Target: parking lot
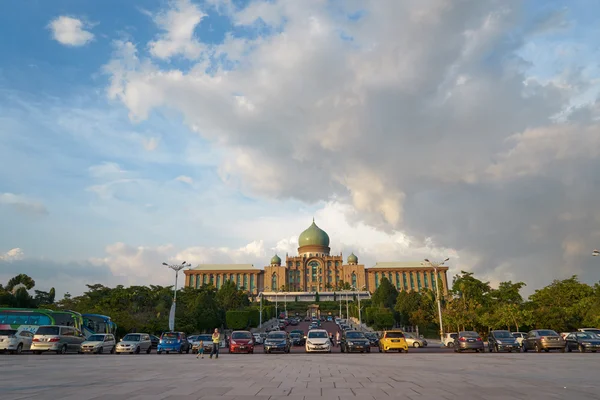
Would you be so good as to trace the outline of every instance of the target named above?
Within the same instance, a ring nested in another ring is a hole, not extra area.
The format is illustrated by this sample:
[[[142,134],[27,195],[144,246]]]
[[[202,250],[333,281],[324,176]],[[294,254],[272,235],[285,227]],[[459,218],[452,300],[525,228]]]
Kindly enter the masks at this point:
[[[597,364],[599,360],[596,354],[560,353],[520,354],[439,354],[412,352],[407,354],[392,353],[388,354],[284,354],[222,355],[218,360],[198,359],[192,354],[150,355],[42,355],[0,356],[0,399],[53,399],[76,400],[99,399],[204,399],[252,399],[273,400],[283,398],[291,400],[328,399],[512,399],[599,399]]]

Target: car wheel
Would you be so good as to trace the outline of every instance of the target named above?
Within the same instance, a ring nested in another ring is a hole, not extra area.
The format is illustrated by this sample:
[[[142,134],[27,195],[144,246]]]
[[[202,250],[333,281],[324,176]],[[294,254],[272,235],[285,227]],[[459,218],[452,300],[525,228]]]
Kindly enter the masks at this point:
[[[102,354],[103,352],[103,346],[100,346],[97,351],[97,354]]]
[[[561,348],[558,350],[562,353],[566,352],[565,351],[565,348],[563,348],[565,347]]]
[[[371,352],[370,346],[369,348],[367,348],[366,352],[369,353]]]
[[[137,346],[134,352],[136,354],[140,354],[141,349],[140,349],[139,345],[138,348]]]
[[[110,354],[115,354],[116,350],[116,348],[117,347],[113,346],[110,351]]]
[[[381,347],[378,347],[379,353],[382,353],[383,351]]]
[[[420,343],[416,342],[414,342],[413,345],[414,348],[419,348],[421,347]]]
[[[64,345],[58,350],[57,349],[57,354],[65,354],[67,351],[67,347],[68,346]]]
[[[186,352],[186,354],[189,354],[190,350],[190,348],[188,345]]]
[[[17,347],[16,352],[16,354],[20,354],[22,353],[22,349],[23,345],[21,344],[20,343]]]
[[[151,352],[152,347],[150,346],[149,346],[146,351],[146,354],[150,354]]]

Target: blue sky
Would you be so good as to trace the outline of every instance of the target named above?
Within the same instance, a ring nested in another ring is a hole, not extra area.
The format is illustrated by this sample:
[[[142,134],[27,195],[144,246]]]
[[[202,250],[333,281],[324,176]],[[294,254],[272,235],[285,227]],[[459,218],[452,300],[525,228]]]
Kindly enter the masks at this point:
[[[41,264],[81,266],[81,285],[87,268],[104,269],[109,283],[123,283],[116,272],[121,267],[135,279],[153,281],[153,272],[141,272],[147,264],[189,255],[196,262],[266,262],[274,252],[295,252],[294,238],[315,216],[334,239],[336,251],[362,251],[366,264],[450,253],[457,259],[454,268],[476,270],[495,281],[505,275],[515,279],[535,277],[521,274],[519,266],[531,260],[499,260],[496,266],[487,266],[481,245],[454,239],[468,227],[455,223],[457,233],[412,222],[421,211],[407,207],[423,196],[436,198],[446,190],[462,190],[464,182],[483,185],[489,177],[477,176],[507,158],[509,138],[533,128],[548,129],[554,115],[572,106],[592,109],[598,93],[598,3],[590,0],[516,2],[508,15],[494,1],[475,3],[454,14],[423,2],[419,9],[391,3],[386,17],[382,3],[308,1],[303,5],[283,1],[100,1],[6,1],[0,14],[0,146],[0,218],[7,229],[0,229],[0,262],[7,266],[3,279],[19,266],[28,266],[34,276]],[[459,138],[432,128],[439,126],[484,138],[451,147],[448,167],[412,170],[423,149],[407,147],[416,136],[436,141],[426,150],[446,149]],[[497,132],[479,115],[460,114],[473,101],[481,107],[517,115],[511,104],[530,110],[531,117],[515,117]],[[519,80],[535,80],[544,86],[534,97],[522,99],[524,87],[494,86],[512,70],[507,61],[520,56]],[[412,15],[436,15],[444,21],[428,29],[436,38],[429,40]],[[434,117],[406,111],[410,104],[445,106]],[[565,248],[577,227],[572,227],[560,237],[546,239],[557,248]],[[565,262],[588,278],[586,261],[570,259]],[[368,119],[374,110],[386,115],[378,121]],[[478,42],[468,43],[467,31],[476,32]],[[548,210],[553,216],[573,206],[563,203],[561,210]],[[18,258],[6,256],[11,249],[21,249]],[[545,163],[556,159],[556,153],[541,156]],[[381,104],[403,105],[397,113]],[[385,156],[397,144],[398,156]],[[437,98],[448,87],[446,101]],[[507,227],[505,238],[515,236]]]

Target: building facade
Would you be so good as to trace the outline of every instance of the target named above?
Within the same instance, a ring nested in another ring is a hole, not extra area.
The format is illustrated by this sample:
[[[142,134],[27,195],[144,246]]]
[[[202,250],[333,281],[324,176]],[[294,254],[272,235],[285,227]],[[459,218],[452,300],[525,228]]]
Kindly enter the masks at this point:
[[[447,293],[447,266],[437,267],[437,280],[432,266],[419,262],[378,262],[374,267],[366,267],[358,262],[358,257],[353,253],[348,256],[345,263],[342,254],[331,254],[329,245],[330,241],[328,234],[317,226],[313,220],[312,225],[299,235],[298,255],[292,256],[287,255],[284,263],[278,255],[273,256],[269,264],[261,269],[249,264],[202,264],[185,271],[186,286],[199,288],[205,285],[212,285],[218,289],[227,280],[233,280],[238,287],[254,294],[265,292],[327,293],[345,289],[375,292],[384,276],[399,290],[414,291],[433,290],[439,281],[443,293]]]

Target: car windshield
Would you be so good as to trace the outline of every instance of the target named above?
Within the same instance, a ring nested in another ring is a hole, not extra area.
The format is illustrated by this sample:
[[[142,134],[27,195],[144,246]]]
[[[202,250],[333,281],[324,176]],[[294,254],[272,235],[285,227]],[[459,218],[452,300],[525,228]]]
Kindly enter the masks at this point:
[[[347,332],[346,337],[352,339],[361,339],[365,338],[364,334],[360,332]]]
[[[94,341],[104,341],[104,335],[92,335],[86,340],[91,342]]]
[[[200,335],[197,337],[197,341],[212,341],[212,336],[210,335]]]
[[[587,333],[591,333],[596,335],[600,335],[600,330],[592,329],[587,329],[583,332]]]
[[[521,333],[514,333],[512,334],[514,338],[522,338],[523,336],[523,334]]]
[[[270,339],[285,339],[286,336],[285,333],[273,332],[275,333],[270,333],[267,338]]]
[[[457,333],[453,333],[449,335],[451,336],[450,337],[454,339],[458,338],[458,334]]]
[[[495,331],[497,332],[493,332],[494,337],[497,338],[514,338],[512,334],[510,332],[506,331]]]
[[[291,333],[290,336],[292,338],[298,338],[302,336],[298,333]]]
[[[133,342],[140,341],[141,336],[140,335],[132,334],[127,334],[123,339],[123,341],[131,341]]]
[[[386,338],[404,338],[404,334],[401,332],[387,332],[385,335]]]
[[[583,333],[578,333],[577,336],[580,339],[598,339],[598,335],[595,334],[590,332],[587,332]]]
[[[8,336],[15,335],[17,332],[17,330],[7,329],[0,329],[0,336]]]
[[[541,336],[558,336],[558,335],[555,331],[551,330],[539,330],[538,333]]]
[[[178,333],[164,333],[162,336],[163,339],[178,339],[179,336]]]
[[[249,332],[233,332],[231,336],[232,339],[252,339],[252,334]]]
[[[466,332],[461,332],[460,335],[462,337],[479,337],[479,334],[477,332],[471,331],[464,331]]]
[[[308,338],[327,338],[328,336],[326,332],[318,331],[313,331],[308,333]]]
[[[37,330],[36,335],[59,335],[59,327],[53,326],[42,326]]]
[[[365,333],[365,336],[368,338],[377,338],[377,335],[374,333]]]

